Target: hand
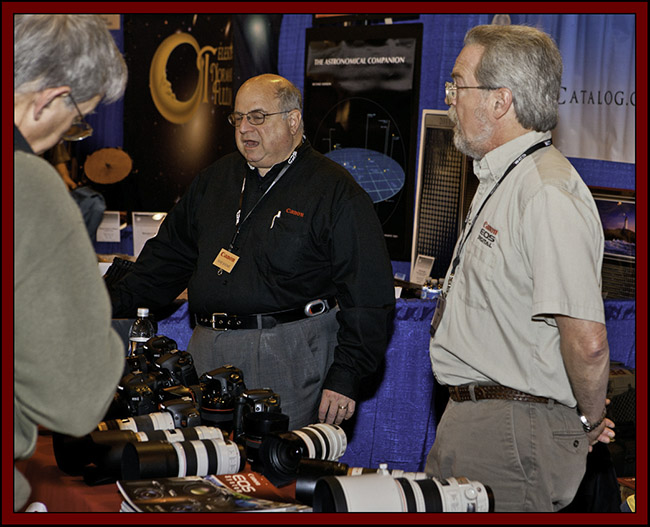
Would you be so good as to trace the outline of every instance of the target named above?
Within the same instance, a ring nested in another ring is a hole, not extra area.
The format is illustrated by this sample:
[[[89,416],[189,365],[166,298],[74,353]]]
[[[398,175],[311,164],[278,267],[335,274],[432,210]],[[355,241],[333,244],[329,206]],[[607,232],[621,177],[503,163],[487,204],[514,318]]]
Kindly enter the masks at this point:
[[[593,445],[598,442],[609,443],[614,439],[615,433],[613,429],[615,425],[614,422],[607,418],[603,422],[600,427],[593,431],[587,434],[590,442],[589,451],[590,453],[593,449]]]
[[[343,420],[351,418],[355,411],[355,401],[339,393],[325,389],[322,394],[321,402],[319,408],[318,417],[320,422],[324,422],[330,424],[340,425]]]
[[[77,188],[78,184],[68,176],[67,175],[63,175],[63,179],[67,186],[69,190],[73,190]]]
[[[598,442],[602,442],[608,444],[613,440],[615,436],[615,431],[612,429],[615,427],[615,423],[611,420],[606,417],[599,427],[588,434],[587,435],[590,441],[589,452],[593,451],[593,445]],[[609,399],[606,399],[606,406],[609,405],[610,401]]]

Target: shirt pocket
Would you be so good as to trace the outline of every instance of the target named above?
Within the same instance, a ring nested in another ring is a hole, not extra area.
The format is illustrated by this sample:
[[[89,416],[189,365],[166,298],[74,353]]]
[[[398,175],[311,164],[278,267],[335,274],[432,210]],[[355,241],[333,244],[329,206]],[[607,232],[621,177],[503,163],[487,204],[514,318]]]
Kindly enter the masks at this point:
[[[275,218],[266,238],[266,242],[260,248],[258,255],[260,261],[264,262],[264,267],[271,273],[288,277],[295,275],[302,267],[301,262],[309,250],[309,239],[307,222],[304,217],[293,216],[282,210],[281,216]]]
[[[496,259],[495,248],[486,247],[476,236],[467,245],[465,254],[460,257],[465,259],[460,275],[456,278],[457,283],[451,287],[458,287],[457,293],[464,303],[471,307],[483,309],[487,308],[490,294],[493,289],[493,279],[495,272]]]

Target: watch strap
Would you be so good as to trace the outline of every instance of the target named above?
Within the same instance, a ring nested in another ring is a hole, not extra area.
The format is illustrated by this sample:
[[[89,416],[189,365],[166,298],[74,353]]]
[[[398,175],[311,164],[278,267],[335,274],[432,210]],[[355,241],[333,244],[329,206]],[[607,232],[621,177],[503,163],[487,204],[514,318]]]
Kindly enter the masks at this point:
[[[586,416],[580,414],[580,421],[582,422],[583,430],[588,433],[598,428],[605,418],[607,413],[607,409],[605,408],[602,415],[598,421],[594,423],[590,423]]]

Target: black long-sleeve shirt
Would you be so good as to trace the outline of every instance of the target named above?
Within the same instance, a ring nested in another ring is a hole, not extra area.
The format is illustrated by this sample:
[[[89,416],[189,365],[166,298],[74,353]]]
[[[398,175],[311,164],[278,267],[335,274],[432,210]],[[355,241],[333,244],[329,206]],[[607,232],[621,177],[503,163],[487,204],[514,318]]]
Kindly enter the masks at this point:
[[[340,306],[338,344],[324,387],[354,397],[357,393],[359,381],[376,370],[385,352],[394,303],[392,271],[380,224],[369,197],[344,168],[317,152],[306,142],[298,149],[296,159],[277,180],[287,162],[278,164],[261,179],[238,152],[226,156],[210,166],[197,176],[184,196],[169,213],[156,236],[147,242],[131,271],[112,292],[114,316],[131,316],[139,305],[155,308],[171,303],[187,286],[190,311],[200,313],[222,312],[240,315],[266,313],[302,307],[310,300],[335,295]],[[239,231],[231,251],[240,258],[230,273],[222,272],[212,263],[222,248],[228,249],[236,231],[236,217],[241,204]],[[271,190],[257,202],[271,184]],[[242,197],[242,185],[244,177],[246,182]]]

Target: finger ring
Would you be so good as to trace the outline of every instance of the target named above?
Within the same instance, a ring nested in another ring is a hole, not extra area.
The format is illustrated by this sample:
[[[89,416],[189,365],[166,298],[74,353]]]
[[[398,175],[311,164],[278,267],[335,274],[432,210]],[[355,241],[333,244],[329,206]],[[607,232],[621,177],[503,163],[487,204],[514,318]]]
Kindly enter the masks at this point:
[[[347,405],[338,405],[338,408],[342,410],[347,410]]]

